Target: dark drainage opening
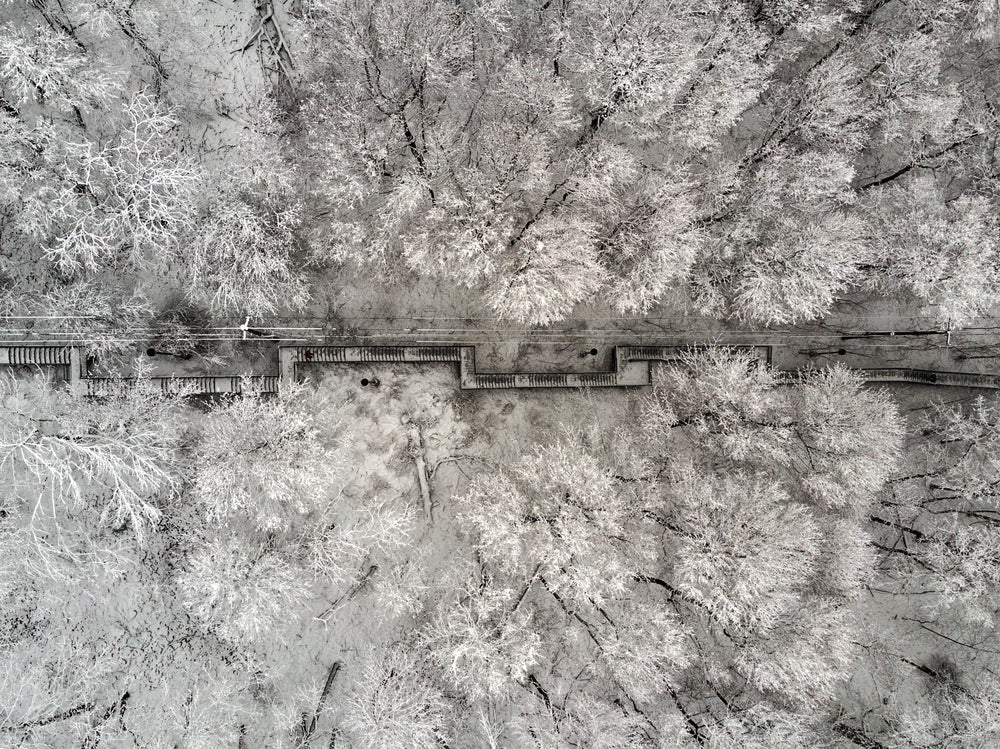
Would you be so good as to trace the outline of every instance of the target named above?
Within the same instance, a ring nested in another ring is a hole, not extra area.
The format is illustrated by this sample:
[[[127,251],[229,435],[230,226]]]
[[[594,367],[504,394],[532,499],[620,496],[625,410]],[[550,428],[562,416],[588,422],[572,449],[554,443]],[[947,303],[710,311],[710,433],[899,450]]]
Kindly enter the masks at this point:
[[[156,356],[157,352],[155,348],[151,347],[150,347],[146,349],[146,355],[150,357]]]
[[[837,354],[842,356],[846,354],[846,349],[840,348],[839,350],[838,348]]]
[[[369,384],[369,380],[366,378],[362,378],[360,381],[361,386],[366,386]]]
[[[592,348],[590,351],[590,353],[592,356],[596,356],[598,354],[598,350],[596,348]]]

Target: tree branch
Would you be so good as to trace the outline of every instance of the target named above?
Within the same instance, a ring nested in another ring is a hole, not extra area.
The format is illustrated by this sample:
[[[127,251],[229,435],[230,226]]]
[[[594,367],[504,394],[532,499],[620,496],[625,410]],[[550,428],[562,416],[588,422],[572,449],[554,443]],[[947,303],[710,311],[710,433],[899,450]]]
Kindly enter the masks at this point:
[[[48,725],[65,720],[93,711],[96,706],[96,702],[87,702],[51,716],[9,726],[0,726],[0,731],[7,732],[15,732],[37,727]]]

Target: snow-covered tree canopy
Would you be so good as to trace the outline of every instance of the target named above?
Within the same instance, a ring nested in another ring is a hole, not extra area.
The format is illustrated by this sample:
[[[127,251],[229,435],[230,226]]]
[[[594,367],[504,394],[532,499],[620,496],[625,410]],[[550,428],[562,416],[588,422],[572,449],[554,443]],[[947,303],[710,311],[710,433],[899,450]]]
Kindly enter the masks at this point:
[[[597,301],[621,313],[645,312],[666,298],[685,297],[698,311],[760,323],[786,323],[819,317],[850,289],[893,282],[958,322],[985,309],[992,301],[965,273],[960,237],[942,247],[924,231],[919,258],[885,248],[893,233],[907,231],[905,190],[895,186],[940,165],[964,175],[967,198],[938,219],[973,237],[986,236],[982,203],[995,200],[995,173],[975,162],[997,130],[994,106],[982,102],[983,71],[971,70],[964,79],[944,71],[980,28],[961,3],[748,4],[710,0],[679,5],[659,0],[565,3],[312,0],[301,25],[311,45],[303,118],[312,152],[311,183],[324,216],[313,237],[320,256],[357,263],[385,278],[415,273],[483,291],[492,314],[522,323],[546,324],[567,316],[576,304]],[[997,267],[996,253],[988,248],[979,261],[989,274]],[[975,40],[992,61],[996,50]],[[886,205],[873,209],[868,192]]]

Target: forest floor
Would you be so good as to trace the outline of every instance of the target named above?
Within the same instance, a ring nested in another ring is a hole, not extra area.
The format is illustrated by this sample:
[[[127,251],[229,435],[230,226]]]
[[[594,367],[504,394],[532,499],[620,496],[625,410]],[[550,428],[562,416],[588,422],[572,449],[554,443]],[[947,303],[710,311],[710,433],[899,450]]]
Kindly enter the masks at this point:
[[[898,554],[883,550],[877,554],[877,578],[869,581],[863,594],[852,605],[858,636],[858,657],[850,677],[842,686],[840,704],[857,706],[894,703],[904,714],[919,715],[929,694],[944,687],[918,668],[924,666],[961,684],[961,674],[976,672],[997,675],[994,668],[996,654],[1000,652],[1000,633],[962,619],[946,608],[938,606],[917,580],[905,575],[885,574],[898,565],[905,570],[905,563]],[[970,404],[985,393],[981,390],[904,384],[897,384],[887,389],[905,420],[908,441],[913,440],[921,427],[921,420],[936,405]],[[872,523],[872,536],[886,547],[906,551],[908,542],[903,532]],[[869,711],[841,715],[849,724],[860,726],[872,736],[887,728]],[[904,445],[901,475],[910,474],[916,465],[909,445]]]
[[[362,483],[371,484],[370,475],[379,474],[383,489],[398,496],[413,512],[415,523],[404,563],[423,571],[422,579],[434,579],[454,568],[454,560],[472,554],[455,518],[455,499],[466,491],[473,475],[495,469],[569,431],[593,428],[608,431],[627,425],[645,396],[645,390],[609,389],[596,394],[574,391],[455,391],[453,375],[439,365],[373,365],[307,366],[303,372],[330,401],[340,404],[349,437],[347,446]],[[968,658],[967,648],[940,636],[933,625],[938,612],[926,611],[922,599],[885,589],[873,582],[853,606],[860,647],[856,670],[842,689],[853,696],[843,704],[870,705],[885,693],[918,706],[927,687],[924,675],[905,665],[907,660],[943,670],[952,659]],[[336,627],[316,618],[304,622],[275,642],[289,663],[288,688],[320,685],[331,662],[356,660],[367,647],[406,639],[406,617],[399,617],[398,602],[386,599],[377,576],[372,587],[336,603]],[[900,384],[889,389],[905,417],[914,423],[931,403],[963,401],[976,397],[975,391]],[[424,514],[416,454],[424,458],[434,508],[430,516]],[[328,703],[335,712],[341,687],[335,684]],[[974,644],[988,654],[995,643],[979,638]],[[907,643],[899,652],[884,650],[884,642]],[[360,386],[361,378],[379,378],[380,387]],[[882,553],[878,563],[884,567],[894,563],[891,553]],[[422,448],[417,448],[411,435],[415,426],[420,432]],[[846,716],[864,726],[866,717]],[[887,625],[900,639],[885,636]]]
[[[346,438],[344,446],[356,485],[374,487],[407,507],[413,514],[412,534],[395,570],[379,570],[367,586],[340,600],[317,599],[316,611],[273,639],[274,654],[267,660],[287,663],[279,688],[295,691],[310,690],[318,694],[328,669],[335,661],[356,662],[366,649],[406,640],[413,623],[406,602],[392,597],[401,589],[391,583],[400,574],[423,580],[439,580],[455,571],[457,559],[471,559],[471,551],[455,520],[454,498],[464,493],[475,473],[495,469],[566,430],[593,427],[613,428],[641,396],[636,391],[612,390],[598,397],[574,391],[456,392],[450,372],[436,365],[349,365],[333,368],[307,364],[303,373],[314,382],[322,397],[338,405]],[[433,504],[431,515],[426,516],[418,476],[417,454],[423,458]],[[343,683],[335,682],[327,704],[334,715],[341,701]],[[318,722],[317,737],[330,733],[328,717]],[[380,379],[380,387],[359,385],[362,377]],[[589,414],[583,423],[580,413]]]

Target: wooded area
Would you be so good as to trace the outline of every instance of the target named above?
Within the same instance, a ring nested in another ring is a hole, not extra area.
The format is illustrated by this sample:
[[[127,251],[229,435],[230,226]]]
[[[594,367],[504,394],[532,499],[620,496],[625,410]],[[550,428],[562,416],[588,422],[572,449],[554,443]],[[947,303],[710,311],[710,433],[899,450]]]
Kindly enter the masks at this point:
[[[1000,405],[974,388],[871,387],[850,366],[818,366],[790,375],[711,334],[678,360],[652,366],[652,387],[581,392],[458,391],[449,372],[420,365],[318,369],[303,353],[275,395],[244,379],[238,396],[205,396],[153,386],[152,368],[166,357],[191,372],[254,366],[280,344],[270,322],[301,332],[316,319],[342,327],[340,304],[416,328],[428,313],[517,331],[572,320],[678,319],[717,332],[831,329],[854,310],[892,331],[916,319],[940,332],[992,331],[1000,279],[1000,7],[995,0],[195,0],[0,0],[0,310],[10,336],[52,335],[86,349],[84,366],[113,382],[95,397],[24,366],[3,370],[0,388],[0,747],[307,747],[495,749],[990,749],[1000,744],[1000,502]]]

